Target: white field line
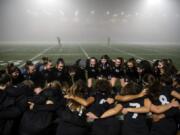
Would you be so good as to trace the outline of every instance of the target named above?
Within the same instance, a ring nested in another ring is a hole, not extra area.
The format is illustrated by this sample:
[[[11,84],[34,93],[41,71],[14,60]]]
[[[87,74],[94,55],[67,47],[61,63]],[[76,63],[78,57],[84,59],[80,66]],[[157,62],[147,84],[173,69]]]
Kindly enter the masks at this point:
[[[15,66],[16,64],[16,66],[20,64],[20,63],[24,61],[22,60],[11,60],[7,61],[0,61],[0,65],[3,66],[8,64],[9,63],[14,63]]]
[[[53,54],[47,53],[47,56],[78,56],[83,54],[81,53],[66,53],[68,54],[64,53],[57,53]]]
[[[34,56],[34,57],[30,59],[32,61],[39,57],[51,49],[55,47],[53,46],[52,48],[52,46],[44,50],[38,54]]]
[[[36,60],[32,62],[36,65],[38,62],[39,64],[39,60]]]
[[[48,48],[39,53],[30,59],[32,61],[39,57],[51,49],[55,47],[56,46],[52,46]],[[26,64],[24,63],[18,66],[20,68]]]
[[[86,57],[86,58],[90,58],[88,54],[84,49],[82,46],[79,46],[81,50]]]

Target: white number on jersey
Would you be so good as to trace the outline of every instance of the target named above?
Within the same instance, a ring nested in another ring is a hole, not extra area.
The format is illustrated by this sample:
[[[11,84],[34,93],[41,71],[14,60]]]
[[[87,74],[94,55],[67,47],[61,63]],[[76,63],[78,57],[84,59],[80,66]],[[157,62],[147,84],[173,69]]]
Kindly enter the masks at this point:
[[[129,106],[137,108],[140,108],[140,104],[138,103],[130,103]],[[135,119],[138,117],[138,113],[133,113],[133,114],[132,118]]]
[[[168,98],[164,95],[160,95],[159,97],[159,101],[160,101],[162,105],[168,104],[170,102],[166,99]]]
[[[99,104],[103,104],[107,101],[105,99],[101,99],[99,103]]]
[[[84,108],[85,107],[81,106],[78,111],[79,111],[78,115],[81,116],[82,116]]]

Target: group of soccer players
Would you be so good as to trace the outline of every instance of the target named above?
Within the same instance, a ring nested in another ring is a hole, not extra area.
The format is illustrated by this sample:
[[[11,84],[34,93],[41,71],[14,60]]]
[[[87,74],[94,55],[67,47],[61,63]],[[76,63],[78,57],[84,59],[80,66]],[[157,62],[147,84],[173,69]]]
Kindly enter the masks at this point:
[[[87,135],[175,135],[179,134],[180,110],[180,75],[178,71],[175,67],[171,59],[164,59],[152,61],[142,60],[138,60],[131,58],[125,61],[121,56],[111,60],[108,55],[104,55],[98,60],[94,57],[84,60],[78,59],[73,66],[67,66],[62,58],[58,58],[54,66],[52,61],[47,57],[43,57],[41,62],[35,64],[31,61],[27,61],[23,67],[19,68],[12,63],[8,64],[4,70],[0,70],[0,135]]]

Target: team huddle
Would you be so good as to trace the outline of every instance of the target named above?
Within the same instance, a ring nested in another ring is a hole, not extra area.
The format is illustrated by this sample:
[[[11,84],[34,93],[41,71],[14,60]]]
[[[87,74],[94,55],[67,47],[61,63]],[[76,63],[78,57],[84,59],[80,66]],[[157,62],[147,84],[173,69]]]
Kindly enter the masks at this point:
[[[98,60],[94,57],[84,60],[78,59],[73,66],[67,66],[62,58],[58,58],[54,66],[52,61],[47,57],[43,57],[41,62],[35,64],[31,61],[27,61],[23,67],[19,68],[12,63],[8,64],[4,70],[0,70],[0,135],[87,135],[175,135],[179,134],[180,110],[180,75],[173,63],[171,59],[163,59],[150,62],[146,60],[138,60],[131,58],[125,61],[122,57],[118,57],[112,60],[108,55],[104,55]]]

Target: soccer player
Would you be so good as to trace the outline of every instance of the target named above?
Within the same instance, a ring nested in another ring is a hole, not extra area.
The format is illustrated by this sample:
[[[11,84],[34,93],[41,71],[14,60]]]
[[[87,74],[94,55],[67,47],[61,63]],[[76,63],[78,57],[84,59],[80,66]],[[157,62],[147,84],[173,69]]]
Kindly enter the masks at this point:
[[[108,79],[108,80],[112,77],[110,76],[111,74],[111,68],[110,59],[108,55],[103,55],[103,57],[102,55],[98,65],[99,70],[98,79]]]
[[[149,96],[152,104],[151,107],[151,111],[153,114],[154,115],[164,113],[167,111],[171,109],[178,108],[179,106],[179,104],[175,102],[177,101],[172,100],[171,91],[171,89],[169,89],[169,86],[165,85],[164,80],[166,79],[162,78],[161,79],[161,83],[159,82],[155,82],[152,86],[151,84],[150,89],[149,87],[150,92]],[[158,121],[154,121],[152,122],[152,126],[150,131],[150,135],[175,135],[176,133],[176,125],[173,114],[172,116],[167,117],[163,117],[162,119]],[[154,109],[154,106],[160,106],[160,105],[164,107],[160,112],[160,109]]]
[[[134,58],[130,58],[126,63],[125,75],[124,82],[128,81],[126,82],[133,82],[131,81],[136,82],[138,77],[137,69],[136,65],[137,67],[137,64]]]
[[[45,135],[52,134],[51,130],[50,128],[53,123],[55,115],[54,115],[57,110],[61,104],[61,100],[63,99],[60,89],[47,88],[45,89],[39,88],[35,88],[34,91],[34,95],[28,99],[29,108],[24,114],[21,120],[19,131],[20,135]]]
[[[57,37],[58,44],[60,48],[62,48],[61,39],[60,37]]]
[[[124,61],[122,57],[117,57],[114,62],[111,69],[111,83],[112,87],[115,87],[115,85],[118,79],[119,81],[120,79],[120,83],[121,85],[124,77]]]
[[[64,110],[62,110],[61,118],[58,125],[57,130],[57,131],[56,135],[83,135],[87,134],[87,130],[86,113],[86,107],[79,102],[79,99],[87,98],[85,96],[87,91],[82,82],[83,81],[77,81],[68,89],[65,98],[67,99],[66,104],[66,106]]]
[[[137,72],[138,74],[137,83],[141,85],[142,84],[142,80],[145,75],[148,74],[152,74],[152,70],[150,62],[146,60],[142,60],[141,62],[137,64]]]
[[[50,60],[46,60],[48,61],[43,64],[43,67],[42,71],[40,71],[42,78],[45,83],[46,84],[52,81],[53,81],[53,77],[52,66],[52,61]]]
[[[93,82],[97,79],[98,75],[98,66],[97,59],[95,57],[91,57],[91,58],[87,60],[86,68],[87,74],[88,81],[87,79],[87,84],[89,88],[92,88],[93,84]]]
[[[17,67],[12,63],[8,65],[7,68],[7,72],[11,77],[13,86],[14,85],[16,85],[22,82],[24,79],[23,75],[21,73],[20,69]]]
[[[21,89],[17,86],[12,86],[11,84],[11,80],[10,76],[6,73],[0,73],[0,134],[3,135],[8,135],[17,134],[19,123],[21,116],[26,108],[26,99],[25,94],[27,94],[28,93],[23,93],[24,90]]]
[[[53,80],[56,80],[60,82],[60,83],[69,82],[70,81],[70,77],[67,69],[65,66],[65,63],[63,59],[61,58],[59,58],[56,63],[56,65],[52,70],[53,74],[52,72],[53,76]]]
[[[112,93],[112,88],[110,82],[107,80],[99,80],[96,82],[95,89],[95,96],[94,94],[95,101],[90,107],[88,110],[88,113],[86,114],[88,118],[89,119],[93,121],[91,129],[92,135],[119,135],[120,133],[120,125],[119,121],[115,116],[121,111],[122,107],[120,104],[114,104],[114,100],[111,93]]]
[[[125,114],[122,129],[122,135],[140,135],[138,134],[144,135],[148,135],[149,132],[148,127],[146,121],[146,112],[147,114],[150,110],[150,105],[151,105],[147,98],[143,97],[139,98],[137,98],[129,101],[127,102],[120,102],[123,106],[123,108],[122,113]],[[136,95],[141,91],[141,87],[137,84],[132,82],[130,83],[128,83],[122,90],[121,94],[125,96],[126,95]],[[134,109],[138,109],[140,110],[132,110]],[[144,107],[140,109],[139,108],[141,107]]]

